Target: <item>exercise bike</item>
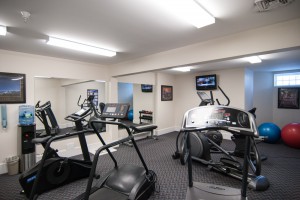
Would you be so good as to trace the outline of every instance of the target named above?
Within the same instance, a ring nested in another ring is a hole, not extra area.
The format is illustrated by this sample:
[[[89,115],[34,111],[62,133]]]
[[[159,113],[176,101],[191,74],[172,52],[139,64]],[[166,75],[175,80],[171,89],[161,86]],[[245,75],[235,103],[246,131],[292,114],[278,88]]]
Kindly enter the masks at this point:
[[[50,147],[49,143],[53,138],[57,137],[61,137],[61,135],[53,136],[55,137],[50,136],[39,138],[35,138],[32,142],[36,144],[42,144],[45,150],[42,159],[33,166],[25,171],[19,178],[20,185],[21,185],[26,196],[30,199],[35,199],[38,195],[50,190],[61,186],[82,178],[85,178],[89,176],[92,164],[86,141],[85,134],[78,134],[79,141],[81,146],[83,156],[83,160],[76,159],[64,157],[61,157],[57,154],[57,150]],[[81,109],[77,112],[70,115],[65,118],[67,120],[75,123],[77,131],[83,131],[84,129],[82,123],[83,119],[92,114],[92,103],[90,108]],[[91,102],[93,98],[92,97],[87,100]],[[90,129],[86,131],[92,132],[94,130]],[[63,135],[67,135],[71,133],[66,133]]]
[[[197,131],[189,133],[191,147],[190,150],[191,158],[196,161],[200,162],[206,165],[210,168],[226,174],[238,179],[242,180],[242,173],[243,167],[235,156],[237,156],[237,152],[239,153],[238,157],[244,157],[244,152],[245,136],[236,134],[232,135],[232,139],[235,143],[239,139],[239,145],[236,145],[235,151],[231,152],[227,151],[220,146],[222,139],[222,134],[216,129],[208,129],[210,130],[199,132],[201,131]],[[252,171],[249,175],[249,187],[255,190],[265,190],[268,188],[269,184],[266,178],[261,175],[261,158],[255,143],[254,136],[249,139],[250,143],[251,151],[249,159],[249,165]],[[186,144],[187,136],[183,132],[179,132],[176,139],[176,151],[172,156],[174,160],[180,158],[181,164],[185,164],[185,159]],[[211,95],[210,99],[207,94],[203,92],[198,92],[198,94],[201,99],[200,107],[213,107],[214,105],[213,95],[210,90]],[[213,161],[212,156],[214,154],[221,154],[225,156],[221,158],[219,162]],[[222,89],[219,86],[219,88],[228,101],[225,107],[229,105],[230,101],[229,99]],[[250,111],[254,118],[255,108]],[[243,115],[240,115],[238,120],[243,121]],[[220,102],[216,100],[219,105],[220,107]],[[226,116],[229,120],[230,115]],[[207,106],[207,104],[211,104],[211,106]]]

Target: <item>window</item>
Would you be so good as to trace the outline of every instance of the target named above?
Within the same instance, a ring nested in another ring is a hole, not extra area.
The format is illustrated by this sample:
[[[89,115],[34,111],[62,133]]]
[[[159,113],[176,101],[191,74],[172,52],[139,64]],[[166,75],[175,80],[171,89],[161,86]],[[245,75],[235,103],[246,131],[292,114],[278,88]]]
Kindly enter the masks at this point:
[[[294,73],[290,73],[278,74],[274,74],[274,86],[300,86],[300,72],[296,72]]]

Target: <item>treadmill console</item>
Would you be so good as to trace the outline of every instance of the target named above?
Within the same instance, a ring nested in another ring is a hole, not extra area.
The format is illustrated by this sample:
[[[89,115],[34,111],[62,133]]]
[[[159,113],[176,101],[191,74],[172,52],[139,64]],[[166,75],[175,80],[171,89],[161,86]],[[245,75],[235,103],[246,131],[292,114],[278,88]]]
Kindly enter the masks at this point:
[[[236,132],[245,131],[254,133],[254,135],[258,134],[256,130],[255,122],[254,117],[252,114],[242,110],[226,106],[200,106],[202,107],[197,107],[186,112],[184,118],[183,128],[212,128],[225,127]]]
[[[126,117],[130,106],[129,104],[121,103],[106,103],[105,106],[101,116],[101,118],[109,118],[122,119]]]

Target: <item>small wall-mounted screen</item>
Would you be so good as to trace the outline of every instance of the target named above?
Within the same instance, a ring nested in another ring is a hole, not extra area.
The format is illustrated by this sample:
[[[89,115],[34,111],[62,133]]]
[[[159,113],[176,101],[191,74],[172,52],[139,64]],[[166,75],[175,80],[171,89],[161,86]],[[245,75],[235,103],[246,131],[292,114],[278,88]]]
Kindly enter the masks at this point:
[[[212,90],[217,88],[217,79],[216,74],[211,74],[213,75],[208,75],[196,76],[196,89],[199,90]]]
[[[153,90],[153,85],[145,84],[141,84],[141,88],[142,92],[152,92]]]

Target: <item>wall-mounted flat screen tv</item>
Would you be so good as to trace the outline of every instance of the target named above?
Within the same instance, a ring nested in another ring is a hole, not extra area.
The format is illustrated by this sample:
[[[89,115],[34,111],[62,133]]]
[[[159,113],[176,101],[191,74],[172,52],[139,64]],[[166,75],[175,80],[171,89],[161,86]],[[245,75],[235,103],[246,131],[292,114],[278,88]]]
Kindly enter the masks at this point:
[[[196,76],[196,89],[199,90],[212,90],[217,89],[217,79],[216,74],[212,74],[210,75],[206,75]]]
[[[141,88],[142,92],[152,92],[153,90],[153,85],[145,84],[141,84]]]

